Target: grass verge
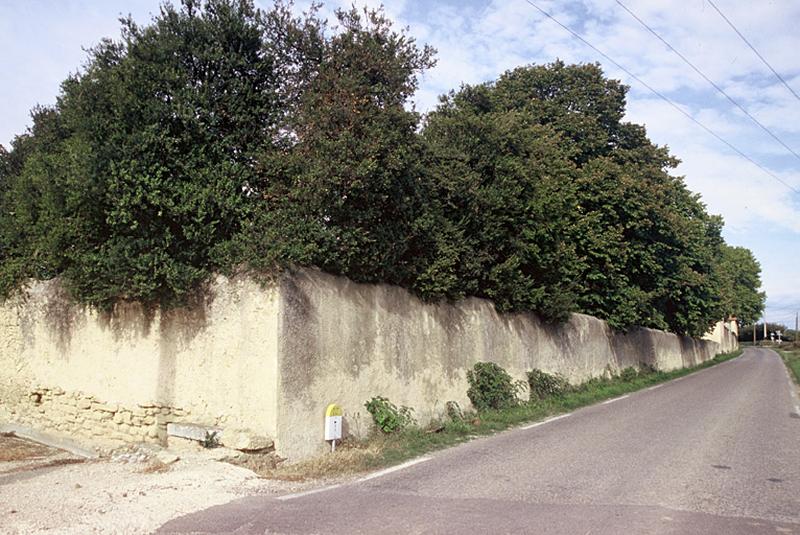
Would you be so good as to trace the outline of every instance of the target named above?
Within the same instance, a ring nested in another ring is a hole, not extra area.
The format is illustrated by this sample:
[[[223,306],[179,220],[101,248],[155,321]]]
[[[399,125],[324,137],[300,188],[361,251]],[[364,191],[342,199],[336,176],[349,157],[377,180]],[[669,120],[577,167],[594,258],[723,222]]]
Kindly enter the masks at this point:
[[[304,461],[256,470],[261,475],[268,478],[293,481],[350,475],[400,463],[409,459],[470,440],[479,436],[488,435],[522,424],[537,421],[684,376],[739,356],[743,350],[720,355],[698,366],[668,372],[648,370],[624,377],[595,378],[572,388],[567,393],[543,400],[523,402],[516,406],[500,410],[466,413],[462,419],[433,422],[426,427],[411,426],[389,435],[378,432],[363,440],[348,439],[337,446],[336,452]]]
[[[775,348],[780,355],[791,372],[793,378],[798,385],[800,385],[800,346],[794,345],[785,349],[783,348]]]

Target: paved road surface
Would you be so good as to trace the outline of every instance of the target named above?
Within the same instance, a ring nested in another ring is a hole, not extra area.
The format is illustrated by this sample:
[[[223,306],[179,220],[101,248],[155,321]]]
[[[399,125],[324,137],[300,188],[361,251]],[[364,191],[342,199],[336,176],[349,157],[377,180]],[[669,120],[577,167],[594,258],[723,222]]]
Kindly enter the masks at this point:
[[[528,429],[517,429],[430,455],[430,459],[383,476],[311,494],[277,498],[250,497],[177,519],[161,527],[161,533],[366,533],[532,533],[557,534],[710,533],[729,534],[800,533],[800,418],[797,400],[778,355],[766,349],[747,349],[742,357],[658,387],[577,411],[570,416]]]

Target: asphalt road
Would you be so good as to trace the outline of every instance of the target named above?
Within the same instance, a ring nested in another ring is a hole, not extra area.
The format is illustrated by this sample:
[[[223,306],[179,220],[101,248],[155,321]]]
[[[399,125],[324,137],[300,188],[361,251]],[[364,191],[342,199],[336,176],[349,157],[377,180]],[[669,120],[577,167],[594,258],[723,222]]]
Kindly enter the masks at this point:
[[[289,533],[293,534],[362,533],[533,533],[554,534],[717,533],[721,534],[800,533],[800,404],[778,355],[766,349],[747,349],[742,357],[649,390],[576,411],[569,416],[527,429],[520,428],[433,454],[427,460],[381,476],[313,493],[279,498],[250,497],[173,520],[161,528],[160,533]]]

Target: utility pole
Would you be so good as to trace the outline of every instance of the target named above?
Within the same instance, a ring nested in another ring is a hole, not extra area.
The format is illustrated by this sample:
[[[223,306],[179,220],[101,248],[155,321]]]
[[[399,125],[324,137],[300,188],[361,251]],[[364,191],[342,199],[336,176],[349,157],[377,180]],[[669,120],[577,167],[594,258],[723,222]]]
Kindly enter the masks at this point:
[[[755,346],[757,345],[756,336],[757,324],[757,320],[754,320],[753,331],[753,345]]]

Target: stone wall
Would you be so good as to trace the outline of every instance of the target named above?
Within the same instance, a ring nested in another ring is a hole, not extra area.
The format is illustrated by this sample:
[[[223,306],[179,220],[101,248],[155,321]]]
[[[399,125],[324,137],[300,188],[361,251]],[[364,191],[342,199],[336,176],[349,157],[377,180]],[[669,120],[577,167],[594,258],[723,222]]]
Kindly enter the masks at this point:
[[[150,403],[144,403],[131,407],[113,403],[107,403],[97,399],[92,395],[80,392],[66,392],[60,388],[37,388],[31,391],[27,398],[7,407],[11,421],[34,428],[47,430],[82,441],[109,448],[137,442],[166,443],[166,427],[168,423],[183,421],[190,415],[183,409]]]
[[[205,297],[191,306],[164,313],[146,310],[134,303],[122,305],[107,314],[72,304],[55,281],[35,283],[25,294],[0,305],[0,422],[23,424],[58,435],[71,435],[106,447],[133,440],[163,442],[167,423],[174,422],[250,430],[257,434],[273,437],[276,432],[277,377],[276,372],[277,295],[274,288],[264,288],[250,280],[229,280],[220,276],[211,284]]]
[[[573,382],[631,367],[646,365],[667,369],[696,365],[713,357],[722,348],[716,341],[691,339],[645,328],[618,334],[597,318],[575,313],[563,326],[544,323],[532,314],[498,314],[490,301],[472,298],[454,303],[424,303],[402,288],[386,285],[358,284],[314,270],[296,270],[265,287],[247,279],[216,278],[203,299],[185,308],[163,313],[128,303],[107,314],[76,306],[68,301],[55,281],[36,283],[22,296],[0,305],[0,423],[15,423],[107,446],[138,440],[164,443],[168,423],[247,431],[274,439],[278,453],[296,459],[324,451],[323,414],[328,403],[339,403],[345,411],[345,430],[363,436],[373,425],[363,403],[375,395],[385,396],[397,404],[413,407],[420,424],[441,415],[448,400],[468,408],[466,373],[477,361],[495,361],[520,380],[532,367],[563,375]]]
[[[515,379],[524,380],[526,372],[534,368],[563,375],[574,383],[629,367],[647,365],[667,370],[700,364],[721,352],[717,342],[689,338],[650,329],[635,329],[626,334],[614,332],[603,320],[576,313],[563,325],[546,324],[533,314],[499,314],[490,301],[472,298],[453,303],[425,303],[400,287],[380,284],[360,284],[313,270],[299,270],[283,278],[280,285],[278,441],[279,450],[301,457],[322,451],[322,417],[326,404],[336,402],[344,408],[346,428],[357,436],[366,433],[371,425],[370,415],[364,410],[364,402],[376,395],[388,397],[394,404],[412,407],[421,424],[442,414],[448,400],[468,408],[466,372],[478,361],[493,361],[504,367]]]
[[[738,348],[738,324],[735,318],[730,320],[717,322],[711,331],[704,336],[703,339],[713,341],[718,343],[722,352],[729,352]]]

